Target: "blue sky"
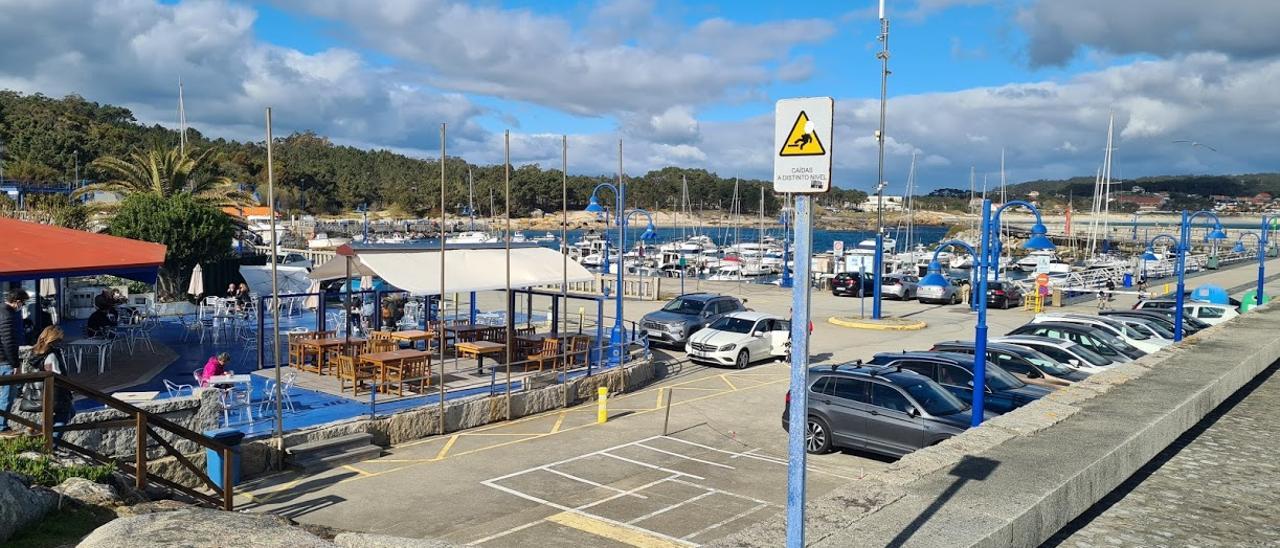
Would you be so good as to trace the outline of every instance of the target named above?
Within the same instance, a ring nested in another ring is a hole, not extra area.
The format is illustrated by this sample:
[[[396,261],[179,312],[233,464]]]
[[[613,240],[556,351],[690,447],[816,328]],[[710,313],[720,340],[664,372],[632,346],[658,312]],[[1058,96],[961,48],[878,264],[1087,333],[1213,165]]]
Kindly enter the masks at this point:
[[[206,135],[260,140],[262,107],[274,107],[278,133],[313,130],[343,144],[428,157],[438,152],[438,124],[449,124],[448,151],[480,164],[501,161],[501,132],[512,130],[512,162],[559,165],[559,135],[569,136],[571,171],[592,174],[613,172],[618,139],[626,143],[624,170],[640,173],[670,165],[705,168],[726,175],[767,178],[771,170],[772,110],[777,98],[832,95],[837,102],[834,154],[837,185],[867,189],[874,185],[879,82],[874,1],[838,1],[493,0],[121,0],[107,4],[90,0],[0,1],[0,87],[56,95],[71,93],[132,108],[140,121],[173,125],[177,77],[185,80],[188,119]],[[885,172],[892,189],[901,187],[914,156],[922,189],[967,185],[970,169],[996,180],[1003,148],[1010,182],[1093,174],[1101,160],[1109,115],[1115,117],[1116,176],[1273,171],[1272,149],[1280,124],[1270,122],[1279,106],[1280,40],[1270,23],[1280,19],[1280,3],[1273,0],[1219,0],[1220,9],[1207,11],[1200,0],[889,0],[892,51]],[[1181,138],[1214,144],[1217,154],[1174,144]]]

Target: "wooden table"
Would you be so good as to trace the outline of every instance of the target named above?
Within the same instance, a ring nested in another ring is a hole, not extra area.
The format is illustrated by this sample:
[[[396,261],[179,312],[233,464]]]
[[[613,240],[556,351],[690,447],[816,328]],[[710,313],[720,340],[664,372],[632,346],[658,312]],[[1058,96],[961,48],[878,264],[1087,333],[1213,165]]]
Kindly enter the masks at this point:
[[[366,339],[354,337],[350,338],[340,337],[317,339],[305,339],[297,342],[304,348],[304,363],[305,361],[305,349],[310,348],[315,350],[317,354],[317,370],[318,374],[323,375],[326,368],[326,360],[325,355],[328,350],[336,348],[340,350],[349,345],[362,344],[366,342]]]
[[[478,373],[483,374],[483,356],[490,354],[496,354],[505,350],[505,345],[499,343],[486,341],[474,341],[470,342],[460,342],[455,344],[455,351],[459,356],[476,358],[478,366]]]
[[[422,341],[428,343],[435,338],[436,332],[432,331],[414,330],[404,330],[393,332],[390,335],[393,340],[400,340],[409,342],[412,347],[416,348],[417,342]]]
[[[423,357],[430,359],[431,352],[427,351],[412,349],[401,349],[392,351],[362,354],[358,357],[361,362],[370,364],[377,367],[379,371],[378,376],[378,385],[380,391],[387,391],[386,378],[386,369],[388,365],[392,365],[408,359]],[[428,360],[428,371],[430,367],[430,363]]]

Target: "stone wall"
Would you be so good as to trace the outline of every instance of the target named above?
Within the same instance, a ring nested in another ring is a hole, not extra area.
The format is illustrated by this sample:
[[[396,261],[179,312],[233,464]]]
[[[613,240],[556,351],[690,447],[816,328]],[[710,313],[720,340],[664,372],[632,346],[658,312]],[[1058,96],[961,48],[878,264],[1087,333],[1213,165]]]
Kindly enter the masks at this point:
[[[1132,363],[1121,365],[933,446],[914,452],[885,468],[806,504],[806,544],[812,546],[1037,546],[1096,503],[1230,396],[1280,358],[1280,307],[1268,305]],[[712,545],[720,547],[771,547],[785,545],[785,520],[778,515]]]

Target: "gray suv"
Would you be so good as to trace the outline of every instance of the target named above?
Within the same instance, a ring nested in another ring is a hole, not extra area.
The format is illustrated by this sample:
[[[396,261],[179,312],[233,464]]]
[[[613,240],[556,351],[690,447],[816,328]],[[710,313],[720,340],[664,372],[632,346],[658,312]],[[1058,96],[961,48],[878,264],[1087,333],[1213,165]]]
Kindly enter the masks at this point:
[[[971,424],[970,406],[927,377],[907,370],[878,366],[869,366],[856,362],[844,365],[811,367],[809,371],[808,416],[806,423],[806,449],[808,453],[821,454],[840,447],[900,457],[920,448],[932,445],[963,431]],[[784,431],[789,425],[790,391],[781,417]]]
[[[645,330],[650,341],[683,346],[690,335],[708,325],[727,313],[746,310],[742,302],[735,297],[709,293],[691,293],[674,298],[659,310],[644,315],[641,320],[641,328]]]

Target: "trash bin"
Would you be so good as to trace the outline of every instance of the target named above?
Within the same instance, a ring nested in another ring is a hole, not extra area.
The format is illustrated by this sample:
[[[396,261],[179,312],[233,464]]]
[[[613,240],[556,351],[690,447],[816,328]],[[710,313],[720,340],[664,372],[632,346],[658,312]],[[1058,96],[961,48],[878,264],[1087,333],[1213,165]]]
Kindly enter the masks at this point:
[[[1128,288],[1133,287],[1133,276],[1129,273],[1125,273],[1122,279],[1122,283],[1123,287]]]
[[[1051,302],[1053,307],[1061,307],[1063,298],[1063,291],[1060,289],[1053,289],[1052,294],[1052,298]]]
[[[1206,268],[1210,270],[1214,270],[1218,269],[1219,265],[1219,259],[1216,255],[1208,258]]]
[[[1246,312],[1255,307],[1255,290],[1252,290],[1245,293],[1240,300],[1241,302],[1240,308],[1242,312]],[[1264,294],[1262,300],[1263,304],[1269,303],[1270,298]]]
[[[239,484],[241,473],[241,452],[240,445],[246,434],[233,428],[223,428],[204,432],[205,435],[220,443],[231,447],[231,460],[230,481],[231,485]],[[214,483],[220,487],[223,487],[223,455],[218,451],[206,449],[207,474]]]

